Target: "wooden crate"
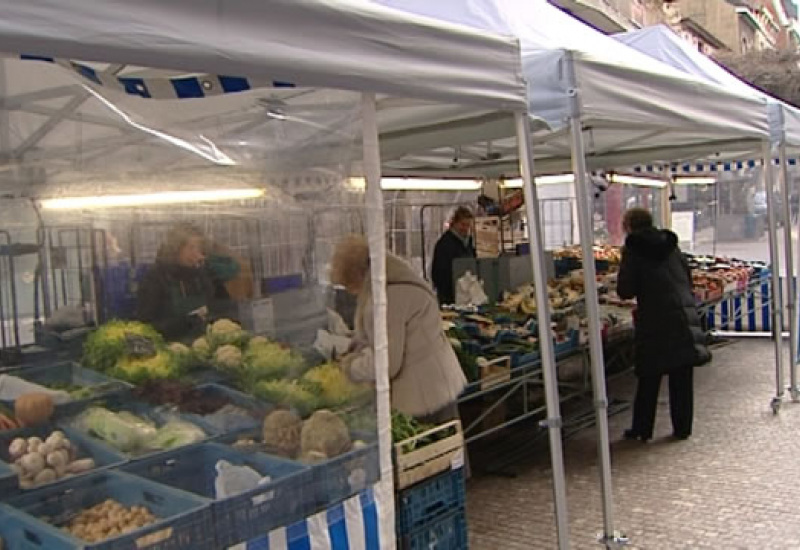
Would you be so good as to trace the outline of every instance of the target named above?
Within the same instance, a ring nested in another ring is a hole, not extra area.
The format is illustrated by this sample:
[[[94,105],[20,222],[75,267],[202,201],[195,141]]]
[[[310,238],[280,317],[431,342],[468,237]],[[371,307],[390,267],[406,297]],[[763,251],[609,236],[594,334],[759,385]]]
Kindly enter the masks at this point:
[[[461,422],[457,420],[453,420],[395,444],[395,471],[396,477],[395,490],[401,490],[412,485],[449,469],[463,465],[464,457],[464,440]],[[446,432],[455,429],[455,434],[425,446],[409,450],[405,450],[410,444],[440,432]]]
[[[487,362],[488,363],[478,365],[480,370],[480,386],[481,390],[486,390],[498,385],[509,381],[511,377],[511,356],[502,356]]]

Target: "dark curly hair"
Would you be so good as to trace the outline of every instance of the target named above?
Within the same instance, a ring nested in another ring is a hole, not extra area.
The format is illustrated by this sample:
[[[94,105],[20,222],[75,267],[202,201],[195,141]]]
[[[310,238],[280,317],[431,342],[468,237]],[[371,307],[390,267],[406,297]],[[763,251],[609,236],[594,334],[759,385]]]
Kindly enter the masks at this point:
[[[625,212],[623,219],[623,228],[630,232],[636,232],[654,227],[654,223],[652,215],[648,210],[641,208],[631,208]]]

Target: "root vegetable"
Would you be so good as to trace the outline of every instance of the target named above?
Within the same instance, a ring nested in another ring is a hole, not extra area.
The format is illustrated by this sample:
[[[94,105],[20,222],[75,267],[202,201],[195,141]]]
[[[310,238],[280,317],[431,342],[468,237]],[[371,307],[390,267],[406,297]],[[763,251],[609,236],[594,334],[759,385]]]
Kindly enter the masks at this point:
[[[75,474],[82,473],[90,470],[95,467],[95,461],[91,458],[84,459],[78,460],[72,462],[68,464],[66,469],[68,473]]]
[[[33,453],[38,452],[41,445],[43,441],[38,437],[30,437],[27,442],[27,453]]]
[[[17,398],[15,402],[15,409],[14,413],[16,418],[22,426],[34,426],[46,422],[53,415],[54,409],[54,401],[50,395],[42,393],[28,393]]]
[[[28,445],[26,440],[22,438],[15,438],[12,442],[9,448],[9,453],[13,461],[22,457],[26,453],[28,449]]]
[[[67,452],[63,450],[57,450],[52,452],[47,455],[46,460],[47,465],[54,468],[65,467],[69,462],[69,456]]]
[[[40,485],[56,481],[57,477],[56,473],[53,469],[49,468],[44,468],[35,476],[33,481],[34,485]]]
[[[30,452],[24,456],[18,461],[27,474],[35,476],[44,469],[45,465],[44,457],[35,452]]]

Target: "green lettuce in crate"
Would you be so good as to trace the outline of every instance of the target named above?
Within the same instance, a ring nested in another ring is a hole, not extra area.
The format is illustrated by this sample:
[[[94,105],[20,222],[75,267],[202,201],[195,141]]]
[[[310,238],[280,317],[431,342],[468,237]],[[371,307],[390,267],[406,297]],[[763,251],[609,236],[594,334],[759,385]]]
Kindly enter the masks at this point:
[[[89,335],[84,345],[82,363],[86,367],[103,372],[110,370],[123,358],[131,354],[131,341],[135,339],[145,342],[149,342],[156,351],[164,347],[163,337],[151,326],[141,322],[113,320],[101,326]]]
[[[172,379],[180,377],[182,373],[180,363],[169,350],[159,350],[155,356],[143,358],[124,357],[108,372],[110,376],[137,385],[151,380]]]

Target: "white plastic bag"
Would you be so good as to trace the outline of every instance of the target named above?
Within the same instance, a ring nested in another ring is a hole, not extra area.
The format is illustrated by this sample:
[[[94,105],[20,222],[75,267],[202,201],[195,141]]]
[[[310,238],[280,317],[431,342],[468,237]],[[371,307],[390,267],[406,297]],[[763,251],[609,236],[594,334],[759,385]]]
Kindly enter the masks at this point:
[[[232,464],[225,460],[219,460],[215,467],[217,474],[215,481],[215,495],[217,499],[222,499],[237,495],[251,490],[263,484],[272,481],[269,476],[262,477],[258,472],[248,466],[237,466]]]
[[[317,330],[317,337],[313,345],[314,349],[317,351],[328,361],[341,356],[347,353],[351,344],[351,339],[345,336],[336,335],[324,330]]]
[[[488,298],[483,288],[482,282],[474,275],[469,270],[457,281],[456,290],[456,306],[483,305],[488,303]]]
[[[53,400],[55,404],[61,404],[73,401],[68,392],[53,390],[11,375],[0,375],[0,400],[9,401],[14,401],[22,395],[29,393],[43,393],[49,395]]]

